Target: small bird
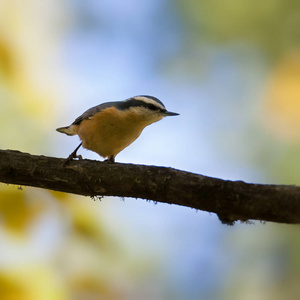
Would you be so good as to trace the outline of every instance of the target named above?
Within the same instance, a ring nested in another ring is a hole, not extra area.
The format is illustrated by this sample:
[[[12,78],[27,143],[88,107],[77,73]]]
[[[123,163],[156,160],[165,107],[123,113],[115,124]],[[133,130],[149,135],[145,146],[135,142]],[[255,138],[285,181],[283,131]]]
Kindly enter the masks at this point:
[[[81,145],[85,148],[94,151],[111,163],[115,162],[116,155],[128,146],[139,137],[143,129],[147,126],[162,119],[167,116],[175,116],[180,114],[167,111],[163,103],[158,99],[151,96],[142,95],[130,98],[123,101],[109,102],[98,105],[89,109],[80,116],[69,126],[57,128],[57,131],[71,136],[76,134],[80,137],[81,142],[77,148],[70,155],[67,159],[67,161],[77,158],[82,158],[77,152]]]

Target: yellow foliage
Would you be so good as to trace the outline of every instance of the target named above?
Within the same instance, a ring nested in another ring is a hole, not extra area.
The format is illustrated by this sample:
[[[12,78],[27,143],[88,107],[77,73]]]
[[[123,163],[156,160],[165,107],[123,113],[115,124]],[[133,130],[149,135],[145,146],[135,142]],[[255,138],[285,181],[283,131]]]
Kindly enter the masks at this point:
[[[0,41],[0,78],[7,79],[13,78],[12,77],[16,70],[15,69],[14,59],[12,55],[12,50],[8,43],[4,42],[6,41],[2,39]]]
[[[60,81],[59,77],[63,72],[58,57],[58,50],[60,30],[56,30],[54,35],[51,26],[56,23],[51,23],[51,17],[46,22],[44,17],[53,14],[56,18],[62,14],[60,1],[53,1],[40,5],[40,1],[36,0],[17,1],[7,0],[1,0],[0,5],[0,103],[1,108],[0,113],[1,127],[0,125],[1,144],[8,148],[29,151],[39,151],[45,143],[41,142],[42,136],[52,123],[55,111],[53,107],[54,100],[61,96],[62,89],[57,88]]]
[[[213,42],[219,42],[223,43],[232,42],[244,43],[250,45],[255,45],[264,50],[271,57],[276,57],[280,53],[284,53],[288,48],[296,46],[299,40],[299,28],[300,24],[299,11],[299,1],[273,0],[267,0],[263,1],[257,0],[225,0],[221,1],[217,0],[204,1],[194,0],[176,0],[186,21],[190,26],[189,34],[193,34],[193,39],[198,38],[201,44],[207,39]]]
[[[271,75],[266,101],[266,110],[264,115],[266,126],[271,129],[273,135],[282,138],[297,141],[299,141],[300,135],[300,51],[299,51],[286,56],[282,59]]]
[[[22,61],[30,58],[22,57],[23,53],[19,49],[15,49],[13,43],[0,35],[0,90],[9,91],[10,98],[6,100],[4,96],[1,101],[6,102],[14,102],[13,109],[19,118],[26,118],[33,121],[38,120],[42,125],[45,121],[49,122],[52,99],[45,93],[39,91],[35,85],[35,83],[30,80],[28,74],[31,71],[26,69]],[[6,109],[5,114],[9,113]],[[6,108],[9,108],[8,104]],[[48,118],[45,118],[46,114]]]
[[[82,199],[70,196],[65,203],[68,211],[71,215],[72,227],[74,234],[78,237],[86,239],[90,243],[92,243],[96,246],[106,250],[112,254],[112,250],[115,245],[109,235],[103,230],[102,225],[99,219],[99,214],[97,210],[95,210],[96,203],[91,200],[86,199],[82,200]]]
[[[95,277],[86,275],[76,278],[72,278],[70,285],[72,295],[74,299],[90,299],[88,298],[97,299],[116,300],[124,298],[121,289],[119,292],[116,286],[111,286],[106,282],[102,280],[97,280]]]
[[[11,233],[16,234],[20,236],[24,235],[29,226],[37,219],[44,208],[43,202],[38,199],[34,199],[33,195],[30,196],[30,201],[26,196],[26,192],[15,187],[9,187],[0,190],[0,218],[2,227]]]
[[[66,292],[56,276],[55,272],[48,267],[36,267],[32,268],[23,268],[14,269],[7,271],[0,271],[0,299],[3,300],[48,300],[59,300],[68,299]]]
[[[48,191],[55,199],[60,201],[63,202],[69,201],[71,196],[70,195],[70,194],[62,192],[50,190]]]

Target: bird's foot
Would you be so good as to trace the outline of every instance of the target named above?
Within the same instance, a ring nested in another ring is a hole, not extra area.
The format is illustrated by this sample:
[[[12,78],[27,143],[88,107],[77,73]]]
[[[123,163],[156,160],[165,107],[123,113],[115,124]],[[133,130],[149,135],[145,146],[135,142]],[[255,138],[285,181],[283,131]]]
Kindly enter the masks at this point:
[[[115,159],[113,155],[112,156],[102,162],[109,163],[115,163]]]
[[[70,154],[68,158],[66,158],[64,162],[64,166],[69,164],[69,162],[75,160],[77,158],[78,160],[82,160],[83,159],[81,155],[74,155],[73,153],[71,154]]]
[[[81,145],[81,143],[69,156],[65,161],[64,164],[64,166],[68,164],[69,164],[70,161],[73,160],[77,158],[78,160],[82,160],[83,159],[81,155],[77,155],[77,151]]]

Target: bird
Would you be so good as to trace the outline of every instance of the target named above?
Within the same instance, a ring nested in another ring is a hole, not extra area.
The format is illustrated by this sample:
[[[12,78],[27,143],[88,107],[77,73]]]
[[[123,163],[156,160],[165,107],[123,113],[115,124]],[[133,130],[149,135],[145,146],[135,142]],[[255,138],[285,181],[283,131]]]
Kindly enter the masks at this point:
[[[180,114],[167,111],[163,103],[155,97],[146,95],[138,95],[122,101],[107,102],[91,108],[86,111],[81,115],[69,126],[57,128],[56,130],[69,136],[78,135],[81,141],[80,145],[68,156],[67,161],[77,158],[82,159],[81,155],[77,155],[78,149],[82,146],[87,149],[95,152],[105,159],[106,162],[114,163],[116,155],[127,147],[138,138],[145,127],[162,119],[167,116],[175,116]]]

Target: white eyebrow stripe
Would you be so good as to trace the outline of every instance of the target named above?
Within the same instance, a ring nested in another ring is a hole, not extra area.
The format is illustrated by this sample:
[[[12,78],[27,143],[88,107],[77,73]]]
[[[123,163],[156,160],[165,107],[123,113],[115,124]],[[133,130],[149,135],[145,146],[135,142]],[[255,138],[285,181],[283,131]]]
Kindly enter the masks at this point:
[[[143,102],[155,105],[155,106],[161,108],[159,109],[164,109],[166,108],[154,100],[150,98],[141,96],[135,96],[137,97],[133,97],[133,99],[143,101]]]

